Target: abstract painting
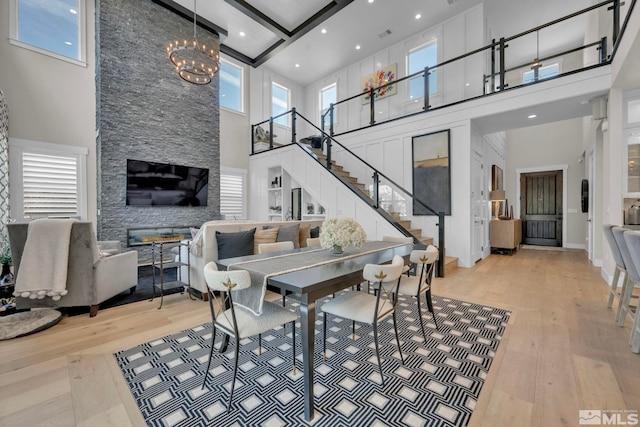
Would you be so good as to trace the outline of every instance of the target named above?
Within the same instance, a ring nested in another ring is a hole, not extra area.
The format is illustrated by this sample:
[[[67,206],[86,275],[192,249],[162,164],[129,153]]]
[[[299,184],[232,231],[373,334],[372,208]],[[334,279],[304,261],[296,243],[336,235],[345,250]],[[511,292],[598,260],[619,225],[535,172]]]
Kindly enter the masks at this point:
[[[397,77],[397,62],[386,67],[369,74],[363,76],[361,85],[363,93],[367,92],[382,85],[395,81]],[[373,91],[375,101],[376,100],[389,96],[397,94],[397,84],[390,84]],[[370,97],[368,94],[363,97],[363,104],[370,103]]]
[[[434,211],[438,213],[443,212],[447,215],[451,215],[451,186],[450,163],[450,130],[446,130],[433,133],[412,137],[413,191],[414,196],[418,201],[413,202],[413,215],[435,215]]]

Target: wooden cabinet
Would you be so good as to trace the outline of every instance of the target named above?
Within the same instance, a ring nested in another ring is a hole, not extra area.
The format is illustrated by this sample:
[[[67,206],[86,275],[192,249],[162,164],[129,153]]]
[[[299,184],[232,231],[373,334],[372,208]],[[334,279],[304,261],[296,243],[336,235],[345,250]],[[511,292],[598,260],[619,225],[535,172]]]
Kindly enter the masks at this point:
[[[522,239],[522,223],[520,219],[504,220],[499,220],[491,220],[490,225],[490,244],[492,248],[512,250],[518,248]]]

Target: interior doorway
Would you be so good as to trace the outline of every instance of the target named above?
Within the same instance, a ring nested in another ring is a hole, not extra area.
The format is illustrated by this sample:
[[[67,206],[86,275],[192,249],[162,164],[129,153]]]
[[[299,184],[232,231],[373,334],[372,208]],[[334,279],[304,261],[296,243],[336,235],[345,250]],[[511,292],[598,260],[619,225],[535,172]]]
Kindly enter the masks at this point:
[[[566,181],[564,169],[553,169],[539,171],[525,171],[519,173],[520,189],[519,193],[520,201],[520,217],[522,221],[523,238],[522,243],[532,245],[563,247],[565,229],[564,222],[564,198]]]

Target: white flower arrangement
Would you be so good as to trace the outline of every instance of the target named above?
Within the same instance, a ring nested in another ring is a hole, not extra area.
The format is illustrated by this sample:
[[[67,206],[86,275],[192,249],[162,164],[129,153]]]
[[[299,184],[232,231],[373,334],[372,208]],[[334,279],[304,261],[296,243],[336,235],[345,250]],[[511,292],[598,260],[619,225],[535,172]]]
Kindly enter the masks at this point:
[[[332,248],[337,245],[345,248],[349,246],[358,247],[362,245],[366,240],[366,234],[361,225],[351,218],[343,218],[341,219],[331,218],[325,220],[321,227],[321,231],[319,237],[322,248]]]

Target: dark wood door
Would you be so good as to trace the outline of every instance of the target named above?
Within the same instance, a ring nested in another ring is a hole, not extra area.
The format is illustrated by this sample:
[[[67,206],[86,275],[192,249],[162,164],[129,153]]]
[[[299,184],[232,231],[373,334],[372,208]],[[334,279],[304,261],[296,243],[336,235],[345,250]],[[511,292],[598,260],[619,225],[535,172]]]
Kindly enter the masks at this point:
[[[562,171],[543,172],[521,174],[521,214],[524,244],[562,247],[562,220],[563,216],[562,207],[563,196],[562,191],[563,185],[562,181],[563,177]]]

